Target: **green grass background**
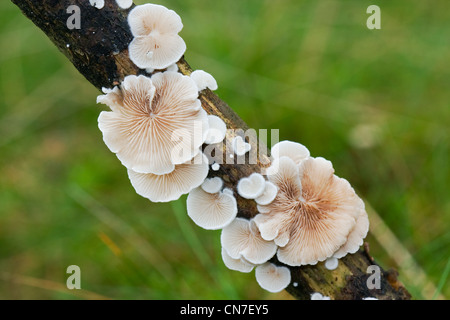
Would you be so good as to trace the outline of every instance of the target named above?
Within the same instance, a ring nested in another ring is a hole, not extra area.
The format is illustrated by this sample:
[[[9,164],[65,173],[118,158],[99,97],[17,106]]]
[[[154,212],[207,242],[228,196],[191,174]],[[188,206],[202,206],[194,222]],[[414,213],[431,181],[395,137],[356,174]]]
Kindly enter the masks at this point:
[[[218,94],[254,129],[280,129],[280,138],[301,142],[309,148],[313,156],[322,156],[332,161],[338,175],[347,178],[383,221],[382,227],[392,231],[403,253],[407,252],[413,260],[400,262],[398,247],[383,244],[384,231],[368,235],[372,255],[386,268],[399,268],[401,279],[416,299],[449,298],[450,216],[449,122],[450,118],[450,14],[447,1],[384,1],[246,0],[242,1],[170,0],[157,2],[177,11],[185,25],[181,33],[187,44],[186,58],[194,68],[203,69],[214,75],[219,84]],[[185,214],[185,198],[173,203],[154,204],[136,194],[128,181],[126,171],[103,143],[96,119],[103,107],[94,104],[98,93],[37,28],[9,1],[0,1],[0,299],[84,299],[104,297],[114,299],[286,299],[287,293],[271,294],[259,288],[252,273],[246,274],[228,270],[221,261],[219,231],[206,231],[193,224]],[[69,291],[65,286],[67,265],[80,265],[82,291]],[[381,6],[382,30],[368,30],[366,9],[371,3]]]

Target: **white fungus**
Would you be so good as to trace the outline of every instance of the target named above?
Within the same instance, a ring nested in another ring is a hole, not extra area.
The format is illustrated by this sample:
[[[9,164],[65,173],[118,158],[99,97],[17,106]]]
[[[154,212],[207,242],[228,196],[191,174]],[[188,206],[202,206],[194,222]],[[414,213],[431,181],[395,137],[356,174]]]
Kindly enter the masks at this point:
[[[131,7],[133,3],[133,0],[116,0],[117,5],[121,8],[123,9],[127,9]]]
[[[267,205],[271,203],[276,197],[278,190],[277,186],[272,183],[268,181],[265,181],[265,186],[263,194],[255,199],[255,202],[259,205]]]
[[[269,262],[260,265],[255,268],[255,276],[258,283],[262,288],[270,292],[274,293],[279,292],[286,288],[289,284],[291,280],[291,276],[290,271],[287,267],[281,266],[277,266]]]
[[[255,199],[263,195],[266,186],[264,177],[258,173],[253,173],[248,177],[240,179],[237,185],[237,190],[239,195],[244,198],[249,199]]]
[[[285,141],[281,141],[274,145],[271,149],[271,155],[272,159],[278,159],[284,156],[288,157],[293,160],[297,164],[299,164],[310,156],[309,150],[303,145],[299,143],[286,140]]]
[[[105,94],[97,98],[97,102],[107,104],[112,110],[101,112],[98,119],[99,127],[103,134],[103,139],[110,150],[115,153],[125,167],[139,173],[152,173],[158,175],[170,173],[175,169],[175,165],[187,162],[200,152],[199,148],[206,138],[206,132],[208,128],[208,120],[206,112],[201,108],[196,87],[190,78],[174,72],[166,72],[153,75],[151,79],[144,76],[126,76],[120,87],[116,87]]]
[[[205,192],[210,193],[212,194],[217,193],[222,190],[223,184],[223,180],[219,177],[212,177],[214,178],[209,178],[205,179],[203,183],[202,182],[201,187]]]
[[[221,192],[213,194],[207,193],[200,187],[199,187],[192,190],[189,194],[187,200],[187,212],[190,218],[199,226],[208,230],[215,230],[224,228],[234,220],[238,211],[236,199],[228,193]]]
[[[214,144],[223,141],[226,135],[227,128],[225,123],[222,119],[217,116],[212,115],[208,115],[208,123],[209,127],[206,138],[205,143],[208,144]]]
[[[179,70],[178,65],[175,63],[171,65],[166,68],[166,71],[178,72]]]
[[[233,151],[236,155],[241,156],[245,155],[245,154],[251,150],[251,145],[244,141],[242,137],[240,136],[236,136],[232,141],[232,145]]]
[[[214,163],[211,165],[211,169],[214,171],[218,171],[220,168],[220,164],[219,164],[215,162],[216,163]]]
[[[252,271],[255,266],[255,265],[247,261],[243,258],[233,259],[235,258],[230,257],[226,250],[222,247],[222,259],[226,267],[232,270],[239,271],[244,273],[248,273]]]
[[[380,300],[374,297],[365,297],[367,298],[362,298],[362,300]]]
[[[216,81],[212,75],[202,70],[196,70],[191,73],[191,77],[197,85],[199,91],[201,91],[207,88],[214,91],[218,89],[218,86]]]
[[[93,6],[98,9],[102,9],[103,8],[105,3],[104,4],[104,0],[89,0],[89,1],[91,5],[92,6]]]
[[[129,45],[129,55],[131,60],[140,68],[144,69],[148,68],[159,69],[164,69],[177,62],[184,53],[186,49],[185,41],[177,34],[182,30],[183,26],[181,19],[179,15],[163,6],[154,4],[145,4],[137,6],[131,10],[128,16],[128,21],[131,32],[134,38]]]
[[[326,296],[324,296],[320,293],[316,292],[310,295],[312,301],[313,300],[331,300],[330,297]]]
[[[138,173],[128,169],[128,175],[131,182],[137,193],[153,202],[167,202],[177,200],[181,195],[185,194],[202,184],[207,175],[209,170],[207,157],[200,152],[193,160],[183,164],[176,165],[174,170],[170,173],[162,175],[157,175],[150,173]]]
[[[331,258],[326,259],[324,264],[326,269],[331,270],[335,270],[338,266],[339,262],[337,258],[333,257],[329,257]]]
[[[221,237],[221,244],[231,258],[238,259],[242,257],[247,261],[254,264],[261,264],[266,262],[276,254],[277,247],[273,241],[267,241],[262,238],[259,231],[253,221],[241,218],[237,218],[222,230]]]

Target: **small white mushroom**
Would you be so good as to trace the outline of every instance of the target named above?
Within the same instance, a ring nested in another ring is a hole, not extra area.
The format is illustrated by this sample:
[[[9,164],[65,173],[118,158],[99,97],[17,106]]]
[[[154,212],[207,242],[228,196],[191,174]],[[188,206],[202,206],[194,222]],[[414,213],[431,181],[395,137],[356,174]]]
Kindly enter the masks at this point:
[[[134,38],[129,45],[129,55],[131,60],[140,68],[144,69],[148,68],[159,69],[164,69],[177,62],[184,53],[186,49],[185,41],[177,34],[182,30],[183,26],[181,19],[179,15],[163,6],[154,4],[145,4],[137,6],[131,10],[128,16],[128,21],[131,32]],[[152,54],[147,54],[152,51]]]
[[[244,141],[242,137],[240,136],[236,136],[232,141],[232,145],[233,151],[236,155],[241,156],[245,155],[245,154],[251,150],[251,145]]]
[[[237,188],[238,194],[242,197],[248,199],[255,199],[263,195],[265,188],[266,184],[265,183],[266,181],[262,175],[258,173],[252,173],[249,177],[241,178],[238,183]]]
[[[252,271],[255,266],[255,265],[247,261],[243,258],[233,259],[235,258],[230,257],[226,250],[222,247],[222,258],[226,267],[232,270],[239,271],[244,273],[248,273]]]
[[[116,0],[117,5],[121,8],[123,9],[127,9],[131,7],[133,3],[133,0]]]
[[[221,192],[213,194],[207,193],[200,187],[199,187],[192,190],[189,194],[187,200],[187,212],[190,218],[199,226],[208,230],[215,230],[224,228],[234,220],[238,211],[236,199],[228,193]]]
[[[205,192],[213,194],[216,193],[220,192],[223,186],[223,180],[219,177],[212,177],[214,178],[209,178],[205,179],[203,183],[202,182],[201,187]]]
[[[174,170],[170,173],[162,175],[157,175],[149,173],[138,173],[132,170],[128,169],[128,175],[132,185],[138,194],[148,199],[153,202],[167,202],[177,200],[181,195],[185,194],[202,184],[207,175],[209,170],[207,157],[200,152],[193,160],[180,165],[176,165]]]
[[[222,119],[217,116],[212,115],[208,115],[208,121],[209,127],[206,138],[205,143],[208,144],[214,144],[223,141],[226,135],[227,128],[225,123]]]
[[[329,257],[331,258],[326,259],[325,264],[324,264],[326,269],[331,270],[335,270],[338,266],[339,262],[337,258],[333,257]]]
[[[277,186],[272,183],[268,181],[265,181],[265,188],[263,194],[255,199],[256,203],[259,205],[267,205],[271,203],[276,197],[278,190]]]
[[[228,194],[234,197],[234,195],[233,191],[229,188],[225,188],[221,191],[225,194]]]
[[[89,0],[89,1],[91,5],[92,6],[93,6],[98,9],[102,9],[103,8],[105,3],[104,4],[104,0]]]
[[[362,298],[362,300],[380,300],[374,297],[365,297],[367,298]]]
[[[285,141],[281,141],[274,145],[271,149],[271,153],[272,159],[278,159],[284,156],[288,157],[293,160],[297,164],[299,164],[310,156],[309,150],[303,145],[299,143],[286,140]]]
[[[214,171],[218,171],[220,168],[220,164],[219,164],[215,162],[211,165],[211,169]]]
[[[311,300],[331,300],[330,297],[326,296],[324,296],[320,293],[316,292],[312,294],[311,295]]]
[[[199,91],[201,91],[207,88],[208,88],[213,91],[218,89],[218,86],[216,81],[212,75],[202,70],[196,70],[191,73],[191,77],[197,85]]]
[[[243,258],[253,264],[261,264],[266,262],[276,254],[277,247],[273,241],[267,241],[262,238],[259,231],[253,221],[241,218],[237,218],[223,229],[221,235],[221,242],[222,246],[227,252],[231,258],[236,259]]]
[[[178,65],[175,63],[167,67],[166,71],[177,72],[179,71]]]
[[[260,265],[255,268],[255,273],[256,279],[259,285],[264,289],[270,292],[279,292],[286,288],[289,284],[291,280],[291,276],[290,271],[287,267],[281,266],[277,266],[269,262]]]

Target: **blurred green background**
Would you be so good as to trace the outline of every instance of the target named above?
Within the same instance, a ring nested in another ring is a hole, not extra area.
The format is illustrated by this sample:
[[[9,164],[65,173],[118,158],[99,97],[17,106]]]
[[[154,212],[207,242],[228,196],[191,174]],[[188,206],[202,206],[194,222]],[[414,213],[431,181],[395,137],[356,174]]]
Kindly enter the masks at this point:
[[[372,223],[368,239],[372,254],[384,268],[398,268],[401,279],[416,299],[449,298],[450,216],[449,120],[450,116],[450,14],[447,1],[378,1],[252,0],[238,1],[174,0],[157,2],[175,10],[183,18],[184,28],[181,34],[188,46],[186,58],[193,68],[203,69],[214,75],[219,84],[218,94],[254,129],[280,129],[280,138],[301,142],[309,148],[313,156],[323,156],[334,163],[337,175],[348,179],[367,203]],[[288,299],[287,293],[271,294],[258,287],[253,275],[228,270],[221,261],[219,231],[206,231],[193,224],[185,213],[185,198],[173,203],[154,204],[136,194],[128,180],[126,170],[104,144],[97,123],[98,114],[104,108],[95,104],[98,91],[84,79],[50,41],[8,1],[0,1],[0,299],[7,299]],[[368,30],[366,9],[371,3],[381,6],[381,30]],[[68,290],[66,268],[73,264],[80,266],[82,290]]]

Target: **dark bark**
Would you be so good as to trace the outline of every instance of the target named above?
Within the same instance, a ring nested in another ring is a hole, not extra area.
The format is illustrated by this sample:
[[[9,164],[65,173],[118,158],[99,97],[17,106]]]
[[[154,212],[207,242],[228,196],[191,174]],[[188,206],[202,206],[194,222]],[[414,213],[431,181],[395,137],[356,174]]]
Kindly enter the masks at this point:
[[[126,75],[137,74],[146,74],[145,70],[140,70],[128,59],[128,45],[132,38],[126,19],[129,10],[120,9],[114,1],[105,1],[105,7],[100,10],[90,5],[89,0],[12,0],[32,22],[41,29],[89,82],[99,89],[103,87],[110,88],[120,83]],[[387,272],[381,269],[381,289],[367,289],[366,281],[370,274],[366,273],[369,265],[377,265],[369,255],[366,245],[366,249],[342,258],[337,269],[333,271],[326,270],[322,262],[315,266],[290,267],[292,276],[292,283],[286,290],[297,299],[309,299],[312,292],[319,292],[334,299],[361,299],[365,297],[375,297],[381,299],[410,299],[410,295],[397,278],[395,271]],[[216,115],[223,119],[230,129],[245,129],[249,128],[230,107],[209,90],[205,90],[199,95],[203,108],[210,114]],[[249,165],[223,164],[217,172],[211,171],[210,175],[221,176],[224,180],[226,185],[234,190],[240,178],[248,176],[253,172],[259,172],[269,163],[267,155],[258,156],[257,164]],[[77,5],[81,10],[81,28],[71,30],[66,26],[67,19],[72,15],[66,11],[70,5]],[[250,218],[257,214],[255,203],[239,197],[235,191],[238,202],[240,216]],[[193,70],[183,58],[177,63],[181,73],[188,75]],[[252,145],[252,151],[262,147],[267,154],[267,147]],[[225,150],[224,157],[228,157]]]

